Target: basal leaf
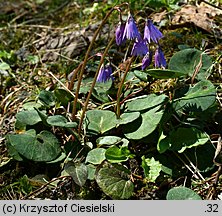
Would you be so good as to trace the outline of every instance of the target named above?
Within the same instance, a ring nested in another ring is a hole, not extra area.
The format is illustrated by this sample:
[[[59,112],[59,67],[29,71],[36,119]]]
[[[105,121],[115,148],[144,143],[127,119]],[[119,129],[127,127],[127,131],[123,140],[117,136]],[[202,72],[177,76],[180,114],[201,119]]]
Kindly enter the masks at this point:
[[[164,152],[170,148],[170,145],[169,138],[162,133],[164,132],[162,132],[159,138],[157,145],[157,151],[158,149],[159,153],[163,153]]]
[[[116,115],[114,112],[106,110],[90,110],[86,112],[85,124],[86,128],[87,131],[91,131],[102,134],[110,130],[115,127],[116,127],[117,121]]]
[[[88,177],[88,171],[87,166],[83,163],[74,163],[70,162],[66,164],[64,168],[64,171],[68,173],[73,179],[75,183],[81,187],[84,185]]]
[[[183,73],[192,77],[196,69],[198,71],[196,78],[199,80],[202,80],[207,78],[208,77],[210,73],[209,68],[210,68],[212,64],[212,60],[211,59],[207,54],[202,52],[202,51],[192,48],[188,49],[185,49],[178,52],[174,54],[170,60],[169,65],[169,69],[177,71]]]
[[[53,115],[55,116],[50,116],[47,118],[47,122],[49,125],[61,127],[76,127],[77,125],[77,123],[75,122],[68,122],[68,121],[64,116],[60,115]]]
[[[94,88],[94,90],[92,94],[95,98],[103,102],[109,102],[109,98],[107,94],[108,90],[111,88],[112,84],[112,79],[107,80],[109,81],[103,82],[97,82]]]
[[[25,110],[21,111],[16,114],[16,119],[20,122],[26,125],[33,125],[37,124],[37,123],[42,121],[42,120],[38,113],[35,109],[28,109],[30,110]]]
[[[166,69],[162,70],[164,69],[147,69],[149,70],[145,70],[144,72],[155,78],[160,79],[165,79],[174,78],[178,77],[185,76],[185,74],[179,71]]]
[[[60,115],[56,115],[52,116],[49,116],[47,119],[47,123],[53,126],[57,126],[64,127],[68,121],[64,116]]]
[[[91,164],[87,164],[89,165],[85,165],[87,166],[88,176],[87,178],[90,180],[94,180],[95,178],[96,166],[95,166]]]
[[[50,91],[42,90],[39,95],[38,98],[38,99],[43,105],[47,107],[51,107],[55,105],[55,98],[56,100],[54,93]]]
[[[193,127],[189,128],[183,128],[181,127],[176,130],[170,133],[169,137],[169,141],[170,149],[178,152],[181,153],[188,148],[190,148],[201,145],[205,144],[209,139],[209,137],[206,133],[199,130]]]
[[[123,113],[118,120],[118,124],[120,125],[127,124],[134,121],[135,120],[140,117],[140,112],[131,112],[127,113]]]
[[[190,108],[188,107],[193,107],[202,111],[203,111],[210,107],[216,100],[216,90],[214,86],[210,81],[206,80],[199,82],[192,87],[190,87],[188,91],[185,95],[184,97],[177,99],[174,100],[174,106],[176,110]]]
[[[140,111],[150,109],[154,107],[162,104],[167,98],[167,96],[163,94],[158,96],[154,94],[151,94],[144,97],[136,98],[132,101],[131,101],[126,104],[127,108],[127,110],[132,111]]]
[[[97,148],[95,149],[91,149],[93,150],[89,151],[85,161],[87,164],[87,162],[95,165],[100,164],[106,159],[105,155],[106,149],[101,148]]]
[[[68,102],[70,102],[71,101],[73,97],[72,94],[64,89],[56,89],[54,92],[55,97],[58,102],[64,106],[67,106]]]
[[[63,151],[60,156],[53,160],[46,163],[51,164],[56,163],[64,161],[64,160],[67,156]]]
[[[122,138],[117,136],[106,136],[102,137],[99,137],[96,141],[97,145],[100,146],[105,145],[109,146],[110,145],[114,145],[121,142]]]
[[[105,156],[108,161],[112,163],[118,163],[126,161],[131,155],[131,154],[127,147],[119,148],[117,146],[113,146],[109,148],[108,148],[105,153]]]
[[[38,109],[41,108],[41,104],[36,102],[37,101],[31,101],[23,104],[23,108],[26,110],[33,110],[34,108]]]
[[[58,157],[61,152],[61,149],[59,143],[57,139],[53,134],[48,131],[42,131],[41,133],[37,134],[33,133],[34,130],[30,130],[31,132],[30,134],[28,130],[26,133],[22,134],[10,134],[8,135],[8,139],[10,143],[19,153],[20,154],[28,159],[35,161],[51,161]]]
[[[5,71],[6,70],[10,70],[10,65],[5,62],[0,62],[0,70]]]
[[[214,160],[215,152],[215,146],[214,146],[209,142],[207,142],[207,143],[197,148],[193,148],[186,151],[186,154],[196,167],[199,171],[205,173],[210,171],[214,169],[215,167],[214,163],[215,159]]]
[[[18,161],[23,161],[23,158],[22,157],[15,148],[10,142],[11,141],[6,142],[7,151],[10,156],[14,159]],[[8,141],[9,139],[10,134],[9,136],[8,134],[7,137]]]
[[[124,169],[120,170],[113,166],[111,167],[107,166],[100,168],[96,175],[96,181],[99,186],[105,194],[109,196],[113,199],[127,199],[131,197],[133,193],[134,187],[133,183],[130,181],[129,177],[130,177],[128,173],[124,172]]]
[[[136,140],[141,139],[147,136],[153,132],[155,130],[159,123],[163,115],[163,111],[162,110],[158,111],[159,110],[159,106],[141,114],[142,118],[142,122],[138,125],[136,125],[133,123],[126,125],[129,127],[125,127],[124,130],[125,131],[124,134],[128,139],[132,139]],[[137,126],[136,130],[135,127],[135,126]],[[132,124],[133,124],[135,125],[131,125]]]
[[[186,187],[182,187],[182,186],[180,187],[175,187],[171,189],[168,191],[166,199],[169,200],[202,200],[200,196],[192,190]]]
[[[94,89],[96,91],[92,94],[95,94],[97,96],[103,93],[105,93],[111,88],[112,84],[112,80],[111,79],[109,80],[108,81],[104,83],[105,82],[97,82]],[[83,79],[81,83],[80,89],[80,93],[87,94],[87,93],[90,89],[92,85],[93,79],[92,77],[88,77],[90,78]],[[77,84],[75,84],[74,86],[74,90],[76,88]]]
[[[134,70],[133,72],[137,78],[138,77],[140,80],[147,82],[147,74],[143,72],[145,71]]]

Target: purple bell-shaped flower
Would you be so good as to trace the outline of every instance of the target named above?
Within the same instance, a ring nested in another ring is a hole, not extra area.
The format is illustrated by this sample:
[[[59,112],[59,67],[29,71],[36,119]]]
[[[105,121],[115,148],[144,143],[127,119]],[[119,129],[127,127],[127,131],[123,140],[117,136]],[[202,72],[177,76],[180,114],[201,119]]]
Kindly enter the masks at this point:
[[[142,60],[142,70],[144,70],[151,64],[152,60],[152,53],[150,52],[148,52],[144,57]]]
[[[109,80],[110,79],[114,80],[113,79],[112,73],[112,69],[110,65],[105,65],[107,66],[103,66],[101,67],[97,78],[97,82],[105,82]]]
[[[141,57],[146,55],[149,51],[146,43],[143,39],[138,39],[140,40],[135,40],[131,53],[132,56],[141,56]]]
[[[154,58],[154,62],[155,66],[156,67],[160,68],[161,67],[165,68],[167,64],[163,53],[160,47],[158,47],[155,52]]]
[[[129,14],[126,24],[123,36],[123,39],[134,40],[132,39],[140,38],[141,36],[139,32],[136,24],[131,14]]]
[[[124,32],[126,24],[122,22],[117,26],[115,33],[116,43],[118,46],[125,42],[126,38],[123,37]]]
[[[159,30],[157,27],[155,27],[150,19],[147,19],[145,26],[144,33],[144,39],[148,41],[150,44],[151,40],[155,43],[157,44],[159,40],[160,39],[164,36],[163,35]]]

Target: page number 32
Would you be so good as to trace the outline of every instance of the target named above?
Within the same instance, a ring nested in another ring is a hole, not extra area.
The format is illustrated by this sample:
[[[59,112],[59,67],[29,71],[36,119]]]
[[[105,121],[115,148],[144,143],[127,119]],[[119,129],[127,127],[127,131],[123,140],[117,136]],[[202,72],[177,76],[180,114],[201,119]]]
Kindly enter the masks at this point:
[[[218,206],[219,208],[218,204],[207,204],[207,210],[206,208],[205,212],[218,212]]]

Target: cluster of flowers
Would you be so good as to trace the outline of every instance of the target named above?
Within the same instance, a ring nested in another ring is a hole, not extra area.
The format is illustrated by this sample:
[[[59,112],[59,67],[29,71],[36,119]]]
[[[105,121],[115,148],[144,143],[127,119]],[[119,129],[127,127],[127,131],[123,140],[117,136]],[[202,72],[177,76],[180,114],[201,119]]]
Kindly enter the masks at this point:
[[[132,15],[130,13],[127,20],[125,24],[122,20],[116,29],[115,35],[116,37],[116,44],[119,46],[123,44],[128,40],[134,40],[133,49],[132,47],[131,55],[134,56],[138,56],[143,57],[142,62],[142,70],[144,70],[151,64],[152,60],[152,53],[149,49],[149,45],[151,41],[158,45],[154,55],[154,63],[155,67],[161,67],[165,68],[166,66],[166,61],[163,53],[159,45],[159,41],[163,36],[163,35],[159,30],[159,29],[155,27],[150,19],[147,19],[145,25],[144,33],[144,37],[142,38],[141,34],[139,32],[135,21]],[[99,82],[104,82],[108,80],[109,79],[113,79],[112,74],[112,70],[110,65],[106,65],[106,66],[101,67],[97,80]]]

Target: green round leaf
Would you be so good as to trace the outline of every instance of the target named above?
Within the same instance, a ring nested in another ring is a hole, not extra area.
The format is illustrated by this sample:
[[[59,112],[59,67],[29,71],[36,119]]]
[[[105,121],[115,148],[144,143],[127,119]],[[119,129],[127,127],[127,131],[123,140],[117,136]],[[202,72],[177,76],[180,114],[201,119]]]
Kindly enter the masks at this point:
[[[105,156],[108,161],[112,163],[118,163],[126,161],[131,155],[131,154],[127,147],[119,148],[116,146],[111,146],[113,147],[108,148],[105,153]]]
[[[211,82],[207,80],[202,80],[204,81],[200,81],[192,87],[190,87],[188,91],[185,95],[185,96],[174,100],[174,108],[175,110],[191,108],[198,110],[199,108],[202,112],[203,111],[209,108],[216,100],[216,90],[214,86]]]
[[[163,111],[158,111],[159,109],[159,107],[155,107],[147,112],[141,114],[142,118],[142,122],[138,123],[139,124],[134,123],[128,124],[127,127],[124,128],[124,134],[128,139],[132,139],[136,140],[141,139],[147,136],[153,132],[155,130],[159,123],[163,115]]]
[[[88,179],[90,180],[94,180],[95,178],[96,166],[92,165],[93,164],[89,164],[85,166],[87,166],[88,175]]]
[[[117,122],[116,115],[115,113],[107,110],[90,110],[86,112],[86,118],[85,120],[86,130],[91,131],[102,134],[110,130],[115,127],[116,127]]]
[[[51,133],[47,131],[43,131],[40,133],[36,135],[34,130],[30,130],[23,134],[18,134],[14,135],[12,134],[8,135],[8,138],[10,143],[20,154],[28,159],[35,161],[45,161],[43,162],[51,161],[58,157],[61,152],[61,149],[58,141],[56,137]]]
[[[192,190],[188,188],[184,187],[177,187],[173,188],[168,191],[166,199],[169,200],[202,200],[201,197]]]
[[[87,162],[95,165],[100,164],[106,159],[105,156],[105,154],[106,150],[102,148],[98,148],[94,149],[88,152],[88,154],[86,158],[86,162],[85,160],[86,164]]]
[[[52,116],[49,116],[47,119],[47,123],[53,126],[65,127],[64,126],[66,125],[67,121],[67,120],[64,116],[60,115],[56,115]]]
[[[84,185],[88,177],[88,170],[86,165],[82,163],[75,163],[75,164],[71,162],[69,162],[69,163],[65,165],[64,170],[66,172],[72,177],[75,183],[81,187]]]
[[[99,146],[106,145],[114,145],[118,143],[122,140],[122,138],[115,136],[105,136],[103,137],[99,137],[96,141],[98,146],[99,144]]]
[[[69,128],[76,128],[78,124],[75,122],[67,122],[64,126],[64,127]]]
[[[127,110],[132,111],[141,111],[153,108],[154,107],[163,103],[167,98],[167,96],[163,94],[158,96],[154,94],[151,94],[144,97],[139,98],[135,98],[134,100],[127,103]]]
[[[90,89],[92,84],[93,78],[85,78],[87,79],[83,79],[80,86],[80,90],[79,93],[87,94],[87,93]],[[76,82],[74,86],[74,90],[76,90],[77,82]]]
[[[200,172],[205,173],[210,171],[215,168],[215,166],[214,162],[217,162],[216,158],[214,158],[215,154],[215,147],[209,142],[201,146],[197,147],[199,148],[188,149],[190,150],[185,152],[188,157],[195,165]],[[220,156],[221,157],[222,155],[219,153]]]
[[[110,88],[111,88],[112,84],[112,79],[107,80],[109,81],[103,82],[97,82],[94,88],[94,90],[92,94],[95,98],[103,102],[109,102],[109,98],[107,93]]]
[[[31,102],[26,102],[28,103],[23,104],[23,108],[27,110],[30,110],[31,108],[31,110],[35,108],[38,109],[41,107],[41,104],[38,103],[34,101],[29,101]]]
[[[205,53],[203,53],[203,52],[193,48],[189,48],[191,49],[185,49],[178,52],[171,57],[169,64],[169,68],[170,70],[174,70],[185,74],[186,75],[190,75],[188,76],[192,77],[196,68],[198,68],[197,79],[204,79],[209,76],[209,70],[208,70],[211,66],[212,65],[212,61],[210,57]]]
[[[68,102],[69,102],[71,101],[73,97],[72,94],[64,89],[56,89],[54,92],[54,94],[58,102],[62,104],[63,106],[67,106]]]
[[[55,163],[62,162],[67,156],[63,151],[60,156],[55,159],[46,163],[50,164]]]
[[[163,153],[164,152],[170,148],[170,145],[169,138],[162,133],[164,132],[162,132],[158,140],[157,147],[157,151],[158,149],[159,153]]]
[[[16,114],[16,119],[20,122],[26,125],[33,125],[37,124],[37,123],[42,121],[42,120],[38,113],[35,109],[31,109],[29,110],[21,111]]]
[[[148,69],[150,70],[145,70],[144,72],[155,78],[160,79],[165,79],[174,78],[178,77],[185,76],[185,74],[179,71],[166,69],[162,70],[164,69]]]
[[[124,172],[124,169],[118,169],[115,167],[110,167],[106,166],[106,167],[101,168],[96,175],[96,182],[106,195],[110,196],[113,199],[127,199],[131,197],[133,193],[134,187],[133,183],[129,180],[129,176],[128,173]]]
[[[15,148],[16,147],[12,146],[9,139],[10,135],[7,135],[8,142],[6,142],[7,150],[7,151],[12,158],[18,161],[23,161],[23,158],[18,152]]]
[[[183,127],[177,129],[177,130],[170,133],[168,141],[171,143],[168,145],[172,147],[170,149],[174,151],[179,151],[177,152],[181,153],[187,149],[187,148],[191,148],[196,146],[203,145],[209,140],[209,138],[208,134],[197,129],[193,127],[191,128],[181,128]]]
[[[140,112],[132,112],[128,113],[123,113],[118,120],[119,125],[126,124],[127,124],[134,121],[135,120],[140,117]]]
[[[39,57],[36,55],[28,55],[26,58],[27,61],[31,64],[37,64],[39,61]]]
[[[145,71],[134,70],[133,72],[137,78],[138,78],[143,81],[147,82],[147,74],[143,72]]]
[[[39,95],[38,98],[38,99],[44,106],[49,107],[54,106],[55,104],[55,98],[56,100],[54,93],[49,91],[43,90],[42,90]]]
[[[77,125],[77,123],[75,122],[68,122],[68,121],[64,116],[60,115],[53,115],[55,116],[51,116],[47,118],[47,122],[49,125],[61,127],[67,127],[71,128],[72,127],[76,127]]]
[[[112,80],[111,79],[109,80],[108,81],[104,83],[105,82],[97,82],[94,89],[93,95],[97,97],[102,94],[105,93],[111,88],[112,84]],[[81,83],[80,89],[80,93],[87,94],[87,93],[90,89],[92,85],[93,79],[92,77],[84,79],[83,79]],[[77,83],[75,83],[74,88],[75,91],[76,89]]]
[[[42,121],[42,123],[48,127],[49,126],[47,122],[46,121],[46,120],[48,117],[45,111],[40,111],[39,109],[35,108],[34,108],[38,113],[38,114],[40,117]]]

